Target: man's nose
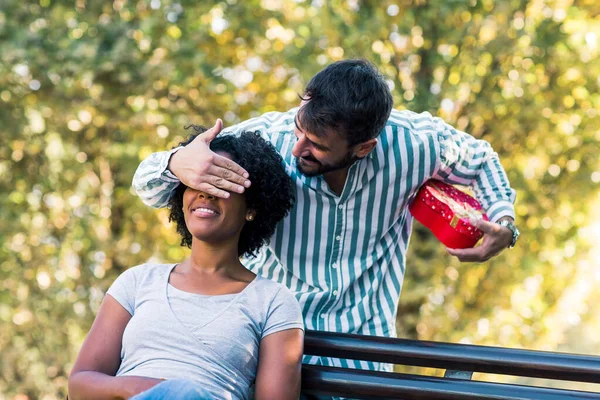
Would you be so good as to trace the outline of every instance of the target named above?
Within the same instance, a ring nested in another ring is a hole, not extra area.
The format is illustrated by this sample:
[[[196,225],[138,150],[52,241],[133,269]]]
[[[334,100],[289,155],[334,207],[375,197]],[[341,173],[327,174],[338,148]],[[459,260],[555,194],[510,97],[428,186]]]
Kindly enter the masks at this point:
[[[294,145],[292,149],[292,155],[295,157],[299,157],[307,155],[307,149],[306,142],[303,136],[299,136],[297,141]]]

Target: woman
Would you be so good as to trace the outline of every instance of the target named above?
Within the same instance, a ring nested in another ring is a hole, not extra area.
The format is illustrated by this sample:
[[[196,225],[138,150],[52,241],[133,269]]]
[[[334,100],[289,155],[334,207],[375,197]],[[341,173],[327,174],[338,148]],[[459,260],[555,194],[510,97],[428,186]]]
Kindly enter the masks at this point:
[[[191,247],[191,256],[181,263],[172,265],[143,264],[125,271],[110,287],[73,368],[69,381],[69,392],[71,400],[118,399],[246,399],[254,383],[256,399],[297,399],[299,395],[303,334],[301,310],[292,293],[281,285],[253,274],[240,263],[240,256],[254,254],[272,235],[276,225],[289,211],[293,204],[293,188],[276,151],[256,133],[245,133],[238,137],[230,136],[218,137],[210,143],[211,150],[240,164],[252,176],[252,186],[242,194],[232,193],[228,199],[223,199],[180,185],[170,200],[170,219],[175,221],[184,245]],[[197,132],[185,144],[189,143],[203,129],[194,127]]]

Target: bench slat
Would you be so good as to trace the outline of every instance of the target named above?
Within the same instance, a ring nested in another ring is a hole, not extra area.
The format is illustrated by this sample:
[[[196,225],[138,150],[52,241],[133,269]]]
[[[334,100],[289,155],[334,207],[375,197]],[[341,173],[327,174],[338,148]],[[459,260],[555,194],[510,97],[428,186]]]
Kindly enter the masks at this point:
[[[595,383],[600,383],[600,357],[562,353],[494,347],[424,341],[315,331],[308,331],[305,337],[304,352],[311,355],[391,363],[395,364],[509,375]]]
[[[459,379],[432,377],[417,375],[359,370],[311,365],[302,365],[302,392],[306,394],[329,396],[348,396],[355,399],[382,399],[429,400],[531,400],[600,399],[600,394],[573,390],[534,387],[518,385],[472,381],[467,381]]]

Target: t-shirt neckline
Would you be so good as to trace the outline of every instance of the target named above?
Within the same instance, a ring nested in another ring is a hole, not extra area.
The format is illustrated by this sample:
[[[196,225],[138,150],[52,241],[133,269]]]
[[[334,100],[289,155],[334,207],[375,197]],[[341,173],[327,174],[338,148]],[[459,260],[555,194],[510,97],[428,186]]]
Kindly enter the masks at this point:
[[[163,294],[163,301],[165,301],[168,309],[175,320],[192,335],[195,336],[181,320],[176,315],[171,306],[168,296],[168,292],[169,286],[184,293],[201,296],[208,298],[226,296],[234,296],[225,307],[212,318],[207,321],[203,324],[197,327],[197,330],[202,329],[222,316],[232,305],[236,303],[243,293],[256,283],[259,278],[258,274],[241,292],[222,295],[208,295],[196,294],[178,289],[169,283],[171,273],[178,264],[177,262],[167,269]]]

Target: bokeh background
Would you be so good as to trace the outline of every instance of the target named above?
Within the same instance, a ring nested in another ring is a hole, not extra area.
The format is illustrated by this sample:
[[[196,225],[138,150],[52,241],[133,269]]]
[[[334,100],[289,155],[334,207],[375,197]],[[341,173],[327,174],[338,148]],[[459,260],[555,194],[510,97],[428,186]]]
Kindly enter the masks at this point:
[[[308,79],[327,64],[343,58],[364,57],[374,62],[388,79],[398,109],[428,111],[476,137],[492,142],[518,195],[516,211],[522,234],[518,246],[485,264],[460,264],[421,226],[415,227],[397,322],[400,337],[596,354],[600,351],[600,162],[600,93],[600,4],[595,0],[312,0],[234,0],[218,1],[134,0],[97,1],[81,0],[0,0],[0,399],[64,399],[68,373],[108,286],[122,270],[148,260],[180,261],[186,255],[165,212],[146,208],[129,187],[137,164],[152,152],[170,148],[186,136],[183,126],[192,122],[209,126],[222,117],[227,126],[264,112],[295,107]]]

